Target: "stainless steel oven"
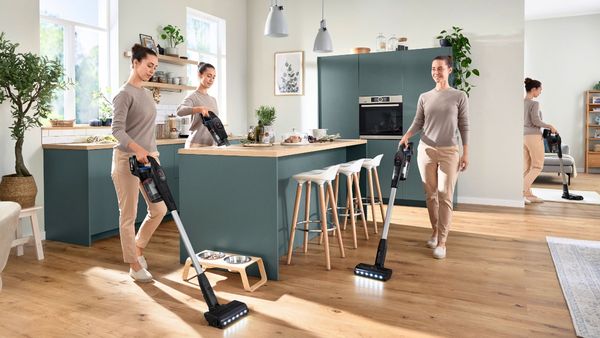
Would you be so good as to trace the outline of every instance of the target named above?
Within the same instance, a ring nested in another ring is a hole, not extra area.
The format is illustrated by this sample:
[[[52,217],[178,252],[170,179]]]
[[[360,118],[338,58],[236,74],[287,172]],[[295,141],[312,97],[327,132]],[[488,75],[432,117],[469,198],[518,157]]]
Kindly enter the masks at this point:
[[[360,138],[367,139],[401,139],[403,131],[403,107],[401,95],[392,95],[388,96],[377,96],[359,97],[359,130]]]

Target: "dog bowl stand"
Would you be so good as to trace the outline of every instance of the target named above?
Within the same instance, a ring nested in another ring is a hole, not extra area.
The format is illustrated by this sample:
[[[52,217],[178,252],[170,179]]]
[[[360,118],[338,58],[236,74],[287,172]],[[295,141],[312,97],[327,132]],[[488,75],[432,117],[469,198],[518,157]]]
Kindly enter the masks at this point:
[[[267,276],[262,258],[250,256],[250,261],[239,264],[233,264],[227,263],[224,259],[229,256],[233,256],[238,254],[226,253],[224,257],[219,259],[211,259],[213,260],[199,258],[200,253],[196,253],[201,266],[205,270],[211,268],[224,268],[231,272],[236,272],[240,274],[243,286],[246,291],[253,292],[258,288],[267,282]],[[257,264],[261,276],[260,280],[252,285],[250,285],[246,271],[246,268],[253,264]],[[191,258],[188,257],[185,262],[182,274],[182,279],[186,281],[196,276],[189,277],[189,271],[192,264]]]

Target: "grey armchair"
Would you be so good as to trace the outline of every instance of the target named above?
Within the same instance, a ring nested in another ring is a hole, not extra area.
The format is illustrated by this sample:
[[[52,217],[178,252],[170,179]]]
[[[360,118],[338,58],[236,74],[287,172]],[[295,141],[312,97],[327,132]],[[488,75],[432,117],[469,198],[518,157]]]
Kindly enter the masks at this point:
[[[570,149],[568,145],[563,144],[562,146],[563,162],[565,173],[568,177],[568,183],[570,186],[571,177],[575,177],[576,173],[575,163],[573,157],[569,155]],[[556,173],[560,176],[560,165],[559,161],[558,154],[555,153],[545,152],[544,164],[542,172],[549,173]]]
[[[15,236],[15,232],[21,208],[19,204],[14,202],[6,202],[0,201],[0,291],[2,288],[2,283],[1,274],[6,264],[11,248],[11,244]]]

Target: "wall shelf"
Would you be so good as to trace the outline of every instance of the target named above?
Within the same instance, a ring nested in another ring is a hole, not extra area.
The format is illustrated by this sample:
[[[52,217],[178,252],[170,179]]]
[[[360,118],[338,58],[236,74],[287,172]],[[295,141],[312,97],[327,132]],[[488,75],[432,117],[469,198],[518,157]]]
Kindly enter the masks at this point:
[[[142,82],[142,86],[144,87],[153,88],[157,88],[163,90],[169,90],[176,91],[180,92],[186,90],[194,90],[197,88],[196,87],[184,85],[178,85],[165,83],[153,82]]]
[[[159,62],[163,62],[172,64],[181,65],[197,65],[198,61],[187,59],[183,59],[179,57],[169,56],[165,55],[161,55],[159,54],[158,56]]]

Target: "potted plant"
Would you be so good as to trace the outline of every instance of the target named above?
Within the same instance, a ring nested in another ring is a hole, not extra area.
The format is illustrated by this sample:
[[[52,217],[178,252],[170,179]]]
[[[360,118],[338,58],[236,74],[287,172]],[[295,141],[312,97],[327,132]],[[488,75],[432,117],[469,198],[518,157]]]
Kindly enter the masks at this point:
[[[48,58],[31,53],[19,53],[15,50],[19,45],[6,39],[3,31],[0,35],[0,104],[7,100],[10,104],[10,112],[14,121],[10,127],[11,137],[16,141],[15,148],[15,174],[3,176],[0,185],[0,200],[14,201],[21,204],[22,208],[34,206],[37,188],[33,177],[25,165],[22,152],[25,134],[28,129],[41,126],[43,121],[50,113],[54,92],[58,89],[66,89],[69,84],[64,79],[64,69],[59,60],[49,60]]]
[[[177,46],[185,41],[183,36],[179,27],[172,25],[168,25],[162,28],[161,39],[167,41],[168,46],[165,50],[165,54],[174,56],[178,56]]]
[[[600,90],[600,80],[598,83],[593,86],[593,90]]]
[[[93,94],[93,97],[96,101],[98,105],[99,111],[99,119],[103,126],[111,126],[112,122],[113,111],[113,107],[111,102],[103,92],[99,91],[95,91]],[[106,93],[110,93],[110,89],[106,89]]]
[[[462,28],[454,26],[453,25],[451,33],[443,29],[436,38],[440,40],[440,46],[452,46],[454,64],[453,69],[453,86],[457,89],[464,91],[469,96],[471,89],[475,87],[466,80],[473,75],[478,76],[480,75],[479,70],[471,67],[472,59],[470,58],[471,50],[471,46],[468,38],[461,33]]]
[[[258,130],[255,130],[255,136],[257,142],[268,143],[273,143],[275,140],[275,134],[272,125],[276,117],[275,114],[275,107],[262,105],[256,109],[256,115],[258,119]]]

